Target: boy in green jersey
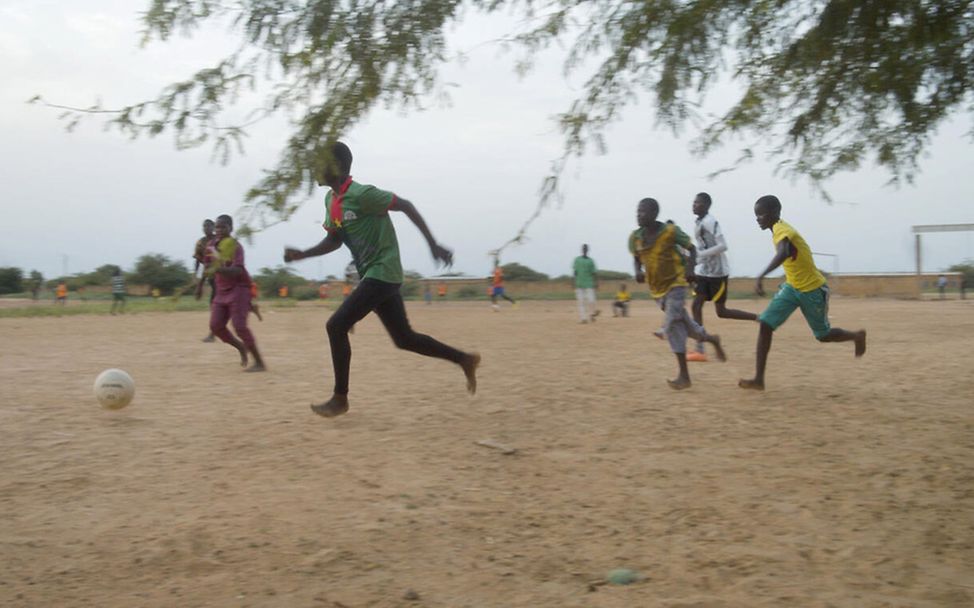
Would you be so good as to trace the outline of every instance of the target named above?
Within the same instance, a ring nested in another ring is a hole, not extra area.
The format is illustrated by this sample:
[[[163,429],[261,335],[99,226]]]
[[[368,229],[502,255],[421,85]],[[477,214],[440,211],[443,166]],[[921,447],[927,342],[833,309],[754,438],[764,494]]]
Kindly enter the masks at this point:
[[[597,293],[598,285],[597,270],[595,262],[588,254],[589,248],[587,244],[582,244],[582,254],[573,260],[573,283],[575,290],[578,307],[580,323],[595,322],[596,318],[600,312],[597,308]]]
[[[775,256],[757,279],[754,291],[759,295],[765,295],[762,283],[765,276],[780,266],[784,266],[785,280],[766,309],[758,318],[760,326],[757,348],[756,371],[754,379],[741,379],[738,384],[743,389],[764,390],[766,364],[772,341],[773,332],[782,325],[796,308],[800,308],[816,339],[822,342],[838,342],[855,341],[855,357],[861,357],[866,351],[866,330],[853,332],[830,326],[828,316],[829,290],[824,276],[814,264],[810,247],[796,230],[780,218],[781,204],[777,196],[767,195],[758,199],[754,206],[756,220],[761,230],[771,230],[776,251]]]
[[[345,244],[351,252],[360,280],[358,285],[327,322],[335,379],[334,395],[324,403],[312,405],[312,410],[321,416],[332,417],[344,414],[348,409],[349,371],[351,352],[348,333],[355,324],[373,310],[378,315],[397,347],[428,356],[449,360],[459,365],[466,376],[468,392],[476,392],[476,370],[480,362],[479,354],[462,352],[425,335],[417,333],[410,327],[400,290],[403,274],[396,235],[389,211],[401,211],[417,226],[429,245],[434,260],[448,266],[452,264],[452,252],[436,242],[424,220],[412,203],[389,192],[353,181],[350,175],[352,153],[346,144],[337,141],[331,149],[333,160],[318,178],[319,185],[331,187],[325,200],[327,216],[324,227],[328,235],[318,244],[306,250],[286,248],[283,259],[287,262],[328,254]]]

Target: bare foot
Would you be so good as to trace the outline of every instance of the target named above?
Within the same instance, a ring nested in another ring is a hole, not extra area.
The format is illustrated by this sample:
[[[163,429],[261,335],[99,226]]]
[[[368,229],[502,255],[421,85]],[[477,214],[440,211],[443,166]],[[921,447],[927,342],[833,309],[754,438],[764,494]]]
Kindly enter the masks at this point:
[[[657,338],[661,340],[663,340],[666,338],[665,331],[662,329],[658,329],[653,332],[653,335]]]
[[[252,366],[243,370],[246,372],[263,372],[267,370],[263,363],[255,362]]]
[[[738,384],[740,388],[761,391],[765,389],[763,382],[759,382],[754,379],[740,379]]]
[[[215,338],[212,334],[202,339],[202,342],[209,343],[215,342]]]
[[[855,356],[860,357],[864,355],[866,351],[866,330],[859,330],[855,335]]]
[[[721,338],[717,335],[711,335],[711,340],[710,342],[713,346],[715,350],[715,354],[718,360],[722,362],[726,362],[727,360],[726,354],[721,345]]]
[[[467,380],[467,389],[470,394],[476,394],[477,384],[476,371],[481,361],[481,356],[477,353],[472,353],[467,355],[463,361],[460,364],[463,370]]]
[[[311,404],[311,411],[323,417],[337,417],[347,412],[349,408],[347,396],[334,394],[333,397],[326,402],[321,404]]]
[[[668,385],[675,390],[681,390],[686,389],[691,387],[691,381],[687,378],[679,377],[674,380],[667,380]]]

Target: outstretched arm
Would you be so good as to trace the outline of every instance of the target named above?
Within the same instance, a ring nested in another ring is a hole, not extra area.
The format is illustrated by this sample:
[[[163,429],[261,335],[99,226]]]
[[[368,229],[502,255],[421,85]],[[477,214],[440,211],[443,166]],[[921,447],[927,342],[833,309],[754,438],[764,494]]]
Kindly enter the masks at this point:
[[[762,296],[765,295],[762,283],[763,278],[768,274],[776,269],[791,255],[792,245],[788,239],[784,238],[778,243],[775,255],[762,273],[758,276],[755,287],[755,293]]]
[[[437,243],[421,214],[411,202],[403,198],[397,197],[390,210],[403,212],[416,226],[420,231],[426,240],[430,248],[432,256],[437,262],[441,262],[447,266],[451,266],[453,254],[450,250]]]
[[[687,248],[687,262],[685,272],[685,278],[690,282],[695,281],[695,269],[697,258],[697,251],[694,245],[689,244]]]
[[[327,236],[320,242],[316,245],[306,250],[301,250],[293,248],[285,248],[284,257],[284,262],[290,262],[303,259],[310,257],[316,257],[330,253],[341,247],[343,241],[340,235],[335,232],[329,232]]]

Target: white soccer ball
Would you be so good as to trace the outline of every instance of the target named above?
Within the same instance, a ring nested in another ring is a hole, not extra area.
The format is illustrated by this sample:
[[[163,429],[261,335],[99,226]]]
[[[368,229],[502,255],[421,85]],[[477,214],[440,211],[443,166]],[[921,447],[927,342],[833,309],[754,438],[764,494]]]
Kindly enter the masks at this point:
[[[135,389],[134,382],[130,375],[121,369],[107,369],[98,376],[94,384],[94,394],[101,405],[106,409],[115,410],[123,408],[131,402],[134,396]]]

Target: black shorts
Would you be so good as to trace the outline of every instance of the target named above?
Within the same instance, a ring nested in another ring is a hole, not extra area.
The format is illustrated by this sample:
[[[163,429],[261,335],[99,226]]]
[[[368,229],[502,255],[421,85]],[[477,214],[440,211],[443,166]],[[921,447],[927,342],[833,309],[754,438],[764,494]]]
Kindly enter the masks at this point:
[[[697,296],[702,296],[705,301],[712,301],[716,303],[722,303],[726,302],[727,294],[728,277],[706,277],[697,275],[694,289]]]

